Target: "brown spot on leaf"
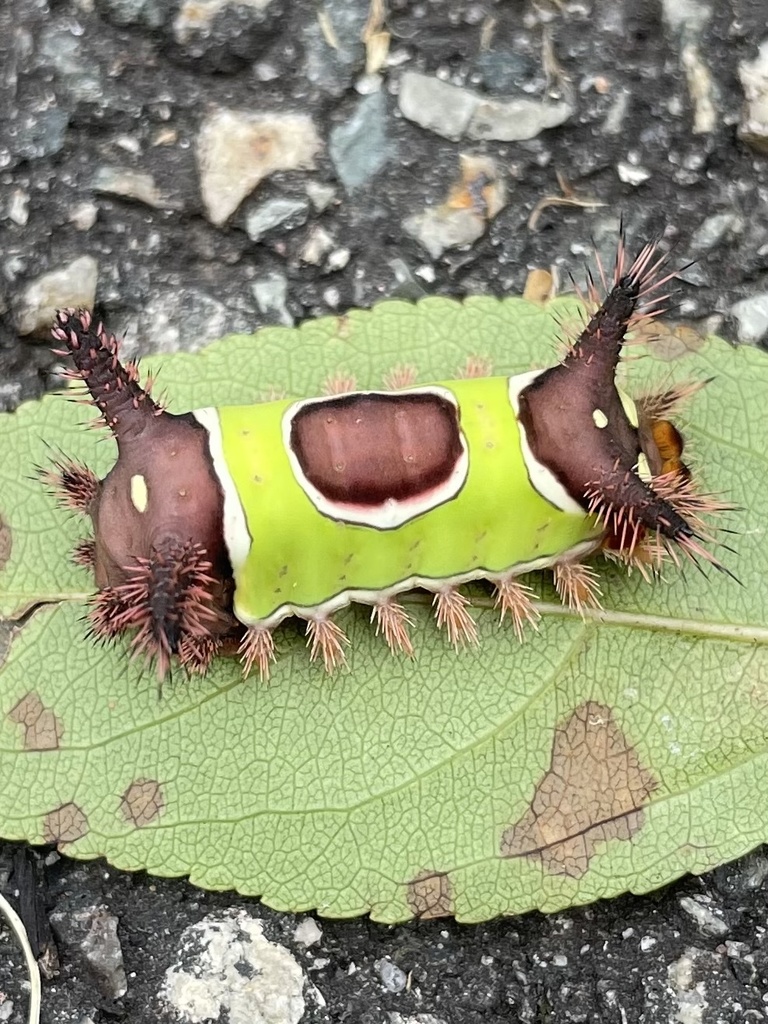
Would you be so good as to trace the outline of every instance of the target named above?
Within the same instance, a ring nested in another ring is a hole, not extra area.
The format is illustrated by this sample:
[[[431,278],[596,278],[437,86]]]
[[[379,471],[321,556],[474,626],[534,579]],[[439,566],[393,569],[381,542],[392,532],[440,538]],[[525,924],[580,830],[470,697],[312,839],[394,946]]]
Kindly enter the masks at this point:
[[[87,834],[88,830],[88,821],[86,815],[79,805],[69,802],[56,808],[45,815],[43,823],[43,834],[45,842],[63,844],[74,842]]]
[[[0,514],[0,571],[4,568],[10,558],[12,549],[12,535],[10,526]]]
[[[590,701],[578,706],[555,730],[550,766],[537,785],[530,807],[519,821],[505,830],[501,840],[501,856],[506,857],[530,856],[540,859],[543,869],[551,874],[581,878],[588,869],[590,860],[600,844],[613,840],[630,840],[644,825],[643,807],[658,786],[658,781],[640,761],[638,754],[621,729],[609,707]]]
[[[38,694],[34,691],[30,691],[6,714],[10,721],[23,727],[24,731],[24,746],[25,750],[46,751],[58,749],[63,732],[63,725],[51,708],[46,707]]]
[[[164,810],[165,804],[160,783],[155,780],[139,778],[131,783],[121,797],[120,810],[125,821],[140,829],[156,820]]]
[[[408,883],[407,902],[414,915],[424,920],[454,915],[455,911],[454,899],[451,882],[448,874],[440,872],[424,872]]]

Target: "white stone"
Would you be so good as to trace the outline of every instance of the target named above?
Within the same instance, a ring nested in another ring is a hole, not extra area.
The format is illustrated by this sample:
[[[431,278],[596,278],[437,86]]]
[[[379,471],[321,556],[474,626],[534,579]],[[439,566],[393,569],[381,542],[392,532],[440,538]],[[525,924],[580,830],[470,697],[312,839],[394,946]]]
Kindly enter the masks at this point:
[[[429,207],[403,220],[403,229],[421,243],[433,259],[437,259],[446,249],[472,243],[484,233],[489,223],[503,208],[506,202],[506,188],[504,182],[500,179],[496,163],[491,157],[463,155],[460,159],[461,167],[461,178],[454,186],[445,202],[437,207]],[[478,192],[483,198],[469,206],[465,205],[467,198],[473,197]]]
[[[284,274],[277,271],[270,271],[264,276],[253,281],[251,287],[259,310],[263,313],[276,313],[281,323],[287,326],[292,326],[294,321],[287,307],[288,281]]]
[[[256,207],[248,212],[245,219],[246,232],[252,241],[260,241],[269,231],[294,218],[301,218],[302,223],[306,218],[309,205],[304,199],[274,198]]]
[[[662,0],[662,11],[664,20],[673,31],[685,30],[696,35],[701,33],[711,18],[712,10],[710,5],[700,0]]]
[[[429,1013],[421,1013],[411,1016],[407,1016],[391,1010],[388,1014],[390,1024],[446,1024],[443,1019]]]
[[[508,100],[488,100],[479,102],[473,113],[466,133],[469,138],[480,140],[513,141],[522,141],[534,138],[544,130],[563,124],[571,115],[573,111],[572,106],[564,101],[550,102],[521,98]]]
[[[88,231],[96,222],[98,215],[98,207],[95,203],[84,201],[73,206],[70,211],[68,219],[78,231]]]
[[[183,0],[173,24],[174,37],[179,44],[184,45],[197,33],[202,33],[208,30],[217,13],[235,0]],[[257,10],[265,10],[273,0],[237,0],[237,5],[241,7],[251,7]]]
[[[375,961],[375,966],[379,974],[383,987],[388,991],[396,993],[404,991],[407,985],[407,975],[397,965],[392,963],[389,959],[385,959]]]
[[[636,187],[640,185],[650,178],[651,172],[641,166],[632,164],[626,161],[622,161],[617,164],[617,171],[619,179],[626,184],[630,184]]]
[[[762,292],[737,302],[731,307],[730,312],[738,321],[738,337],[742,342],[755,343],[761,341],[768,333],[768,292]]]
[[[314,159],[322,145],[311,117],[301,114],[258,114],[248,111],[219,108],[206,118],[201,127],[197,142],[197,154],[202,196],[208,220],[221,226],[261,181],[276,171],[315,168]]]
[[[480,140],[519,141],[533,138],[543,130],[563,123],[572,114],[572,107],[564,101],[552,102],[524,98],[502,99],[489,99],[472,91],[415,71],[406,71],[401,78],[398,101],[400,110],[406,118],[435,133],[449,139],[458,140],[464,136]]]
[[[332,286],[323,290],[322,296],[325,303],[332,309],[337,309],[341,299],[340,293],[338,287]]]
[[[336,189],[332,186],[309,180],[305,185],[305,190],[314,208],[317,212],[321,212],[327,208],[336,198]]]
[[[319,265],[335,245],[335,241],[325,228],[320,225],[316,224],[310,230],[306,241],[300,253],[301,260],[308,264]]]
[[[714,247],[728,237],[733,237],[744,231],[745,223],[741,215],[732,210],[707,217],[692,235],[689,245],[690,249],[696,251],[705,251]]]
[[[19,226],[25,226],[28,221],[29,211],[28,213],[29,194],[21,188],[17,188],[12,191],[8,207],[8,216],[10,220]]]
[[[669,965],[667,972],[668,986],[676,1002],[675,1015],[669,1019],[676,1024],[702,1024],[705,1010],[709,1007],[704,982],[694,982],[693,969],[696,961],[708,955],[704,951],[691,946],[680,958]]]
[[[431,76],[414,71],[406,71],[401,78],[398,99],[399,109],[407,119],[443,137],[454,140],[460,139],[466,130],[479,100],[478,96],[471,91],[449,84]]]
[[[629,89],[620,88],[604,120],[602,130],[604,134],[615,135],[621,134],[624,130],[624,124],[630,101],[632,95]]]
[[[56,270],[40,276],[26,287],[15,303],[17,328],[20,335],[41,334],[48,335],[56,309],[70,307],[91,309],[94,305],[98,274],[98,262],[87,254]]]
[[[710,906],[711,901],[684,896],[679,901],[681,908],[694,919],[702,933],[716,937],[724,937],[730,930],[728,925]]]
[[[307,917],[298,924],[294,932],[294,940],[300,944],[309,947],[320,941],[323,933],[322,929],[313,917]]]
[[[298,1024],[305,1011],[304,976],[298,963],[287,949],[264,938],[262,922],[242,911],[219,917],[211,915],[186,929],[182,935],[179,963],[168,969],[159,996],[185,1024],[199,1024],[220,1019],[225,1011],[230,1024]]]
[[[717,123],[717,91],[709,68],[702,57],[700,49],[696,42],[687,42],[682,46],[680,57],[682,66],[686,76],[689,95],[693,108],[693,132],[698,135],[713,132]]]
[[[379,74],[375,73],[365,73],[355,83],[355,90],[361,95],[369,95],[381,91],[383,84],[383,80]]]
[[[768,38],[761,43],[756,59],[751,62],[742,62],[739,67],[739,73],[746,100],[739,127],[739,133],[742,139],[755,149],[763,153],[768,153]]]
[[[93,191],[122,196],[133,199],[155,208],[172,208],[178,205],[165,200],[158,188],[151,174],[124,168],[103,165],[96,170],[92,183]]]
[[[486,227],[485,222],[469,209],[447,209],[442,206],[429,208],[405,218],[403,222],[403,228],[407,234],[416,239],[429,253],[433,259],[439,258],[445,250],[474,242],[482,236]]]
[[[329,272],[334,272],[342,269],[348,264],[351,257],[351,250],[346,247],[340,247],[332,251],[329,255],[326,264],[326,270]]]

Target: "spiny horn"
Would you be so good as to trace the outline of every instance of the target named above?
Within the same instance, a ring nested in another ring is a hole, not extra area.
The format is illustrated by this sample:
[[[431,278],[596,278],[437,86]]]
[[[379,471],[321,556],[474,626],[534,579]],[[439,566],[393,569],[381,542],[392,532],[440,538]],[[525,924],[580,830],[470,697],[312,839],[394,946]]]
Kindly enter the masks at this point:
[[[111,334],[107,333],[100,322],[94,321],[89,311],[68,309],[57,312],[52,332],[53,340],[66,346],[65,351],[56,354],[71,355],[79,377],[84,381],[93,401],[117,440],[118,445],[130,443],[140,436],[154,417],[163,412],[140,385],[134,367],[124,367],[119,360],[117,339]]]
[[[128,571],[125,582],[103,589],[97,596],[91,614],[91,628],[97,636],[110,639],[129,629],[139,630],[131,642],[134,652],[156,662],[158,678],[162,679],[168,670],[171,655],[182,652],[184,664],[193,670],[202,670],[210,659],[208,646],[202,641],[211,636],[211,626],[217,622],[217,614],[212,608],[210,589],[214,582],[210,574],[211,565],[200,546],[173,539],[154,548],[149,558],[139,558]]]
[[[635,532],[634,523],[642,524],[646,529],[658,532],[669,539],[679,542],[686,538],[696,537],[694,527],[675,509],[674,505],[636,475],[634,471],[626,470],[594,484],[587,492],[591,510],[600,518],[609,520],[613,530],[618,533],[624,528]],[[633,543],[621,547],[634,547]]]
[[[53,459],[50,467],[39,469],[39,475],[55,496],[61,506],[85,515],[89,513],[101,491],[101,483],[93,472],[86,466],[76,461],[62,456]]]
[[[679,545],[690,557],[704,558],[720,568],[718,561],[702,547],[696,521],[689,521],[667,494],[659,493],[635,471],[643,452],[636,422],[631,422],[615,383],[615,373],[628,330],[643,314],[643,308],[673,275],[661,272],[667,257],[658,255],[658,241],[647,244],[627,270],[623,238],[618,251],[612,288],[560,365],[538,375],[518,396],[519,419],[534,457],[559,480],[571,497],[611,528],[625,554],[632,551],[646,528]]]
[[[579,362],[588,363],[593,376],[599,369],[612,384],[626,335],[631,326],[639,304],[643,302],[653,304],[652,293],[676,275],[658,276],[667,259],[666,255],[658,256],[659,240],[647,243],[627,271],[625,267],[625,244],[622,236],[619,244],[614,271],[613,285],[605,298],[563,360],[563,365],[572,366]]]

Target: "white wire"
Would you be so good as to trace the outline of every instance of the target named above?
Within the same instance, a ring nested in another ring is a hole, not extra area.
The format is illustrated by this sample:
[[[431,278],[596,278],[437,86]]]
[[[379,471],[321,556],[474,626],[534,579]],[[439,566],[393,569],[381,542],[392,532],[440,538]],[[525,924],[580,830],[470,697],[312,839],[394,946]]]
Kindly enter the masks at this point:
[[[0,892],[0,910],[6,919],[23,952],[29,977],[30,988],[28,1014],[27,1020],[29,1024],[39,1024],[41,1008],[41,984],[38,964],[34,956],[24,924],[19,916],[4,896]]]

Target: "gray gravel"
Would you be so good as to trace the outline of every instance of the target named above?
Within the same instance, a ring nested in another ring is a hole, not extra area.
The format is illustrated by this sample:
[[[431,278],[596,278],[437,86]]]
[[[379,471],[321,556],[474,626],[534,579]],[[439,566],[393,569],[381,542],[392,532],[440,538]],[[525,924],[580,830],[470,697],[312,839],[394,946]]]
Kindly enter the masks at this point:
[[[529,268],[555,266],[578,277],[593,243],[609,254],[620,214],[638,241],[663,228],[682,262],[698,260],[684,275],[678,315],[743,342],[768,343],[768,11],[763,0],[683,0],[391,1],[383,24],[369,22],[369,0],[194,0],[0,0],[0,410],[52,387],[45,328],[52,305],[93,302],[115,332],[128,331],[130,353],[190,349],[224,333],[333,313],[391,296],[520,292]],[[447,919],[388,928],[365,921],[337,922],[272,912],[254,900],[197,891],[185,882],[152,879],[0,844],[0,883],[39,896],[39,944],[46,957],[45,1022],[347,1021],[363,1024],[501,1024],[509,1021],[716,1024],[768,1020],[768,861],[759,852],[701,878],[688,878],[651,897],[624,898],[578,911],[463,927]],[[19,953],[0,929],[0,1021],[23,1021],[24,985]],[[456,211],[446,200],[458,181],[487,197],[477,209]]]

